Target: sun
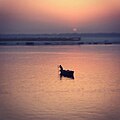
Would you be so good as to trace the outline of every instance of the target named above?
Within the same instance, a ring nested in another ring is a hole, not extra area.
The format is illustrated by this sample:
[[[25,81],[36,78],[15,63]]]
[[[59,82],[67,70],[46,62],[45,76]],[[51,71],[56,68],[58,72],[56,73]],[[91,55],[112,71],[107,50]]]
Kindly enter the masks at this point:
[[[73,28],[73,32],[77,32],[78,31],[77,28]]]

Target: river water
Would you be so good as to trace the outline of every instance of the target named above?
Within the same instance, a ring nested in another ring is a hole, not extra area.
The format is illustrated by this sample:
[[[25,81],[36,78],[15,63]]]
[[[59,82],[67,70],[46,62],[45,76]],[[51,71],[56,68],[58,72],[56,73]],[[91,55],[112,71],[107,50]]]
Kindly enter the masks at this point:
[[[120,120],[120,57],[120,45],[84,45],[80,46],[0,46],[0,120]],[[76,71],[74,75],[75,79],[71,79],[63,77],[60,81],[58,66],[60,64],[66,69],[72,70]]]

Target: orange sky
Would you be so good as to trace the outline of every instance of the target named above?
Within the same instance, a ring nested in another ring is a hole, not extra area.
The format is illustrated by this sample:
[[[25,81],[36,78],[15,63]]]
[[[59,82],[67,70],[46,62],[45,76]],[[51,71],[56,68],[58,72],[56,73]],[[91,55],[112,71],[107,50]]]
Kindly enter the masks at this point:
[[[114,32],[119,31],[119,30],[118,26],[117,28],[115,27],[119,25],[120,15],[120,0],[0,0],[0,17],[2,20],[0,24],[1,25],[2,25],[3,30],[0,30],[0,32],[4,31],[9,33],[9,31],[21,33],[22,31],[26,33],[42,33],[61,32],[72,32],[73,28],[77,28],[79,31],[77,32],[97,32],[95,31],[102,32]]]

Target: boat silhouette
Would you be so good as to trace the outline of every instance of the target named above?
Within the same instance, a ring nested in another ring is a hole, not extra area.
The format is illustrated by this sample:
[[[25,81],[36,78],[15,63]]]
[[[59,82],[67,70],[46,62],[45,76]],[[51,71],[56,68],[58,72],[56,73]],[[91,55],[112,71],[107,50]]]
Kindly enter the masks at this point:
[[[64,77],[68,77],[69,78],[74,79],[74,71],[68,70],[64,70],[62,66],[62,65],[59,66],[60,70],[60,78]]]

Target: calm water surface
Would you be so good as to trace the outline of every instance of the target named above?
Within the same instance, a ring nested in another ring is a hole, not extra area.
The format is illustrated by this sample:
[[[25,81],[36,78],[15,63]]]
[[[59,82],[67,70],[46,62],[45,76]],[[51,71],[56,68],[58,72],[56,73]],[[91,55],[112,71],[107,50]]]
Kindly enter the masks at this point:
[[[106,45],[89,46],[85,45],[83,46],[34,46],[30,47],[20,46],[0,46],[0,120],[120,120],[120,57],[120,45]],[[60,80],[58,68],[59,63],[63,65],[65,69],[70,69],[75,71],[75,79],[63,78]]]

